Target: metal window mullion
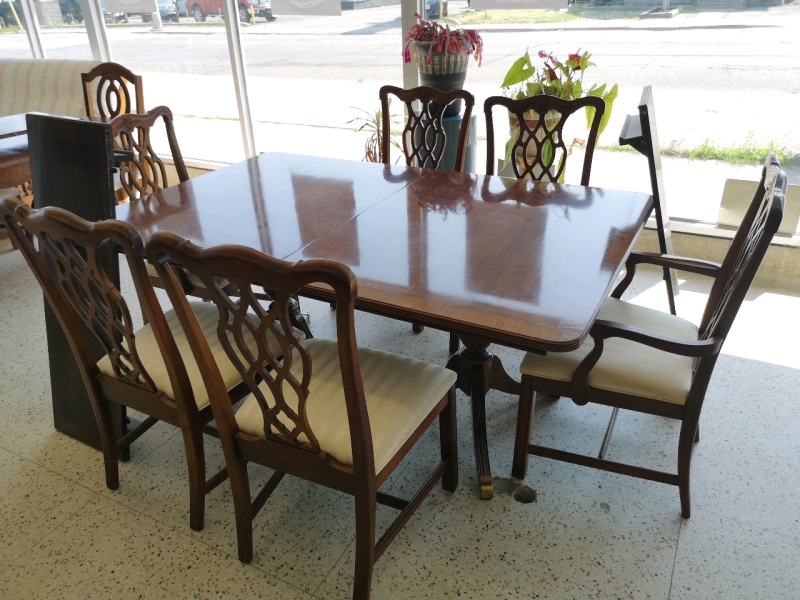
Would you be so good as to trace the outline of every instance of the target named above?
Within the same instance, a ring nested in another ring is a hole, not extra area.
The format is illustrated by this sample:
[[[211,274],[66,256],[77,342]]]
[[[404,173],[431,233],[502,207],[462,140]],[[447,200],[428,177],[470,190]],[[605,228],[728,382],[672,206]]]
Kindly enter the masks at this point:
[[[401,61],[402,59],[402,51],[404,47],[406,34],[417,22],[414,12],[424,15],[424,0],[401,0]],[[419,86],[419,79],[416,65],[413,61],[409,63],[401,63],[403,66],[403,86],[406,90]]]
[[[238,12],[238,3],[234,0],[224,0],[222,4],[233,76],[243,143],[246,157],[250,158],[256,155],[251,111],[250,110],[247,82],[247,73]]]
[[[103,11],[100,7],[99,0],[79,0],[86,28],[93,59],[103,62],[110,62],[113,60],[111,50],[106,31],[105,22]]]
[[[41,33],[37,16],[31,0],[21,0],[21,6],[26,26],[26,32],[33,57],[37,59],[43,59],[47,58],[46,52],[43,45],[41,37]]]

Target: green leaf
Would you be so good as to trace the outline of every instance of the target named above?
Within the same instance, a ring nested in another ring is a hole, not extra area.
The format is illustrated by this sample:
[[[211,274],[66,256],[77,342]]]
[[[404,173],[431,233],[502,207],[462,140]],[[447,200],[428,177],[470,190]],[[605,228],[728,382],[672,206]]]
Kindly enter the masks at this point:
[[[603,97],[604,91],[605,93],[606,84],[603,84],[595,88],[594,86],[587,92],[587,96]]]
[[[521,98],[534,96],[538,95],[542,93],[542,82],[535,82],[533,83],[527,83],[527,96],[523,96]]]
[[[602,96],[606,104],[606,109],[599,126],[598,133],[598,137],[603,132],[610,118],[614,101],[617,97],[618,93],[618,87],[615,83],[608,92]]]
[[[527,51],[524,55],[514,62],[506,75],[501,87],[506,88],[521,83],[529,78],[535,73],[535,69],[532,67],[529,53]]]
[[[511,127],[509,140],[505,143],[505,154],[504,161],[502,169],[505,169],[511,159],[512,154],[514,145],[516,142],[519,135],[519,125],[515,125]]]

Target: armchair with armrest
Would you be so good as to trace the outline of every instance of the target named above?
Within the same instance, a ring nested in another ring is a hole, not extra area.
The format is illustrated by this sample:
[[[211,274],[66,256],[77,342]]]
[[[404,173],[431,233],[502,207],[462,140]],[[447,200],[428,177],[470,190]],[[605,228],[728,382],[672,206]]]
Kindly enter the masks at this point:
[[[698,423],[706,392],[717,358],[737,312],[782,219],[786,179],[775,154],[769,154],[759,187],[722,263],[647,253],[632,253],[626,263],[626,276],[601,308],[587,340],[577,350],[544,356],[528,353],[521,363],[522,381],[512,473],[515,478],[524,478],[530,454],[678,486],[683,518],[690,517],[690,468],[693,446],[699,439]],[[613,407],[614,412],[597,458],[530,444],[531,421],[536,391],[570,397],[579,406],[592,402]],[[682,421],[678,445],[677,475],[605,460],[616,414],[621,408]],[[633,278],[637,264],[645,263],[683,270],[714,278],[700,327],[671,314],[631,304],[620,299]]]

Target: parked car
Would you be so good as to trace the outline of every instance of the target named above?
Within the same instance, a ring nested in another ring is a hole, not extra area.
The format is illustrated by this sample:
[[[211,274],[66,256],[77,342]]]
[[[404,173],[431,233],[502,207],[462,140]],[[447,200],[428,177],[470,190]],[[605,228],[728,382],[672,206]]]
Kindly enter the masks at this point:
[[[59,5],[64,23],[83,22],[82,10],[78,0],[59,0]],[[105,23],[109,24],[119,22],[125,20],[125,13],[116,13],[112,14],[107,12],[103,1],[101,0],[100,5],[103,12]]]
[[[271,0],[239,0],[238,6],[238,10],[240,21],[245,22],[250,22],[250,7],[252,6],[256,17],[260,16],[265,18],[268,22],[277,19],[272,15],[271,6]],[[205,21],[208,16],[222,16],[222,0],[191,0],[191,13],[197,22]],[[187,0],[187,8],[189,4],[189,0]]]
[[[426,19],[431,20],[435,20],[439,18],[439,4],[440,0],[425,0],[425,7]],[[448,16],[448,1],[444,0],[443,11],[443,16]]]
[[[179,19],[176,4],[171,0],[156,0],[162,22],[166,22],[170,21],[178,23]],[[152,20],[152,13],[150,13],[148,21]],[[145,15],[143,15],[141,20],[145,21]]]
[[[159,12],[162,22],[167,22],[171,21],[178,22],[177,10],[175,4],[172,0],[156,0]],[[139,15],[143,23],[150,23],[153,19],[153,11],[141,12],[126,12],[126,23],[128,15],[129,16]]]

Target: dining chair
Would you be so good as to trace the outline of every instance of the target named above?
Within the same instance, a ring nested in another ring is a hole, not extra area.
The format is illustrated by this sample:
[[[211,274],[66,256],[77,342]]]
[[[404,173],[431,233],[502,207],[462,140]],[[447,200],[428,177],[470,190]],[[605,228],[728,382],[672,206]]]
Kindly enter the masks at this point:
[[[148,195],[156,193],[169,185],[165,164],[152,147],[151,136],[154,126],[160,118],[164,122],[169,147],[179,182],[188,181],[189,177],[174,130],[172,112],[167,106],[159,106],[142,115],[134,114],[120,114],[110,121],[112,137],[116,140],[115,146],[119,150],[130,153],[130,160],[120,163],[119,175],[121,185],[129,201],[139,200]]]
[[[626,263],[626,275],[601,308],[587,339],[580,348],[571,352],[542,355],[527,353],[521,364],[522,382],[512,472],[514,478],[524,479],[529,454],[678,486],[683,518],[690,518],[690,468],[693,446],[699,439],[699,417],[717,358],[736,315],[782,218],[787,181],[776,156],[771,153],[766,160],[760,184],[722,263],[650,253],[632,252]],[[615,412],[596,458],[529,443],[535,395],[537,391],[569,397],[580,406],[591,402],[612,407]],[[616,414],[621,409],[681,420],[678,447],[677,474],[605,460]],[[713,282],[700,326],[669,313],[643,307],[621,300],[639,264],[666,266],[712,278]]]
[[[33,210],[17,199],[0,199],[0,218],[42,287],[46,299],[60,323],[79,368],[99,431],[105,467],[106,486],[111,489],[119,488],[118,455],[160,420],[180,428],[185,446],[189,479],[190,525],[196,531],[203,528],[205,495],[226,478],[225,469],[206,480],[203,438],[203,429],[213,418],[208,393],[175,312],[163,312],[148,278],[144,263],[142,241],[131,225],[115,220],[90,223],[65,210],[53,207]],[[247,391],[236,369],[216,342],[217,310],[211,303],[193,302],[183,307],[193,313],[200,324],[200,335],[207,337],[212,359],[217,361],[225,396],[229,403],[241,399]],[[119,260],[120,250],[130,271],[146,325],[135,330],[128,304],[109,276],[109,268]],[[116,442],[111,417],[111,401],[149,415],[144,421]],[[37,238],[39,251],[35,246],[31,237]],[[273,352],[280,352],[280,347],[272,345]]]
[[[233,245],[202,249],[172,233],[158,232],[147,240],[146,256],[157,268],[203,372],[224,451],[234,503],[239,560],[248,564],[253,558],[252,524],[255,517],[286,473],[350,494],[355,498],[356,542],[354,598],[368,599],[374,564],[440,478],[444,489],[453,492],[458,480],[454,382],[456,373],[431,363],[357,346],[353,311],[358,285],[349,267],[332,260],[310,260],[291,264],[250,249]],[[225,349],[251,392],[236,412],[225,395],[223,380],[181,286],[174,274],[173,262],[204,280],[218,311],[218,343]],[[438,416],[442,459],[410,501],[378,490]],[[302,288],[322,285],[336,300],[336,340],[316,338],[304,341],[291,334],[288,310],[290,298]],[[251,462],[276,470],[263,489],[252,499],[247,464]],[[401,511],[399,515],[375,544],[377,502]],[[265,347],[263,338],[270,333],[278,339],[282,355]],[[234,284],[240,295],[232,297],[216,282],[221,278]],[[258,299],[261,290],[271,290],[276,301],[268,307]],[[242,315],[253,311],[259,319],[255,327],[243,322]],[[258,349],[252,352],[240,352],[253,343]]]
[[[407,166],[414,166],[435,169],[439,168],[447,148],[448,141],[443,122],[445,111],[450,104],[463,101],[465,107],[461,121],[456,145],[453,171],[459,172],[463,170],[467,138],[474,101],[473,95],[464,90],[456,90],[445,92],[426,86],[422,86],[407,90],[398,87],[386,85],[380,89],[379,94],[382,110],[382,158],[384,164],[390,165],[391,122],[389,110],[389,95],[396,96],[405,106],[406,120],[402,133],[402,146]],[[418,107],[415,111],[414,104],[418,102]]]
[[[98,65],[86,73],[81,74],[86,112],[88,117],[114,118],[121,114],[134,112],[140,114],[144,113],[143,87],[142,78],[123,66],[112,62],[106,62]],[[130,88],[133,87],[135,105],[132,101]]]
[[[581,186],[588,186],[594,149],[596,144],[600,123],[605,110],[605,101],[601,98],[588,96],[579,99],[569,100],[547,95],[538,95],[519,100],[498,96],[488,97],[484,104],[487,133],[487,152],[486,175],[493,175],[495,170],[494,126],[493,109],[497,106],[505,107],[508,112],[512,130],[511,161],[514,175],[518,178],[557,182],[561,180],[570,151],[564,138],[564,126],[570,117],[583,109],[593,109],[594,113],[586,142],[581,182]]]
[[[470,120],[474,104],[474,95],[464,90],[456,90],[445,92],[426,86],[422,86],[407,90],[393,86],[385,85],[379,91],[382,109],[382,155],[384,164],[390,165],[390,150],[391,128],[389,108],[389,96],[393,95],[404,103],[407,118],[402,134],[402,146],[407,165],[434,169],[438,169],[446,150],[448,141],[443,122],[445,111],[450,104],[463,101],[464,105],[464,113],[461,119],[455,154],[455,158],[453,171],[459,172],[463,171]],[[449,344],[450,355],[459,349],[459,338],[451,332]],[[417,323],[412,323],[413,331],[418,334],[425,328]],[[415,111],[414,103],[418,103],[418,107]]]

